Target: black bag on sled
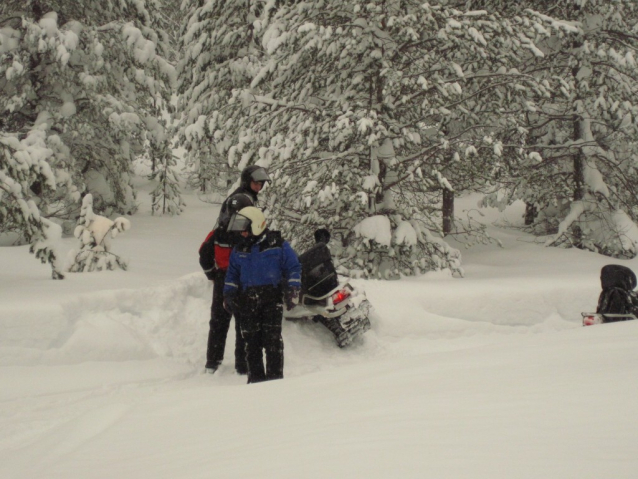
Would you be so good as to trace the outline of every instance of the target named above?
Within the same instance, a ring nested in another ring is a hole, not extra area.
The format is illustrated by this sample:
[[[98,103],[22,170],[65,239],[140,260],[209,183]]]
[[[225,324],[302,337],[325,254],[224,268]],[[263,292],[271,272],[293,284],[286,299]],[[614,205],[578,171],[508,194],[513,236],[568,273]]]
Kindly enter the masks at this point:
[[[638,313],[638,298],[633,290],[637,284],[637,277],[631,269],[621,265],[606,265],[601,270],[601,281],[602,291],[599,297],[597,309],[597,313],[604,314],[634,314]],[[605,322],[610,322],[627,320],[633,318],[627,317],[616,318],[603,316]]]

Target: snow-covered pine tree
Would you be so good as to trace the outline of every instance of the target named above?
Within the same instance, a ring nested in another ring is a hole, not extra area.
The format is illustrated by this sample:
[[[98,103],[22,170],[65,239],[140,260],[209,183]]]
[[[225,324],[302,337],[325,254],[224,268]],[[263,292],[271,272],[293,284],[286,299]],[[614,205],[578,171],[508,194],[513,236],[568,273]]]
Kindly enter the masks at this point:
[[[181,29],[185,19],[185,13],[182,9],[182,0],[160,0],[155,3],[155,7],[159,6],[159,14],[162,20],[161,28],[157,30],[158,34],[162,39],[162,44],[167,47],[166,59],[172,64],[176,64],[181,57],[181,53],[179,49],[179,38]]]
[[[105,212],[115,211],[130,212],[135,209],[134,192],[130,183],[131,161],[143,148],[148,117],[158,117],[158,98],[167,99],[175,70],[162,56],[167,50],[158,32],[163,27],[155,12],[156,3],[144,0],[130,0],[97,2],[69,0],[4,0],[0,6],[0,133],[6,138],[24,142],[33,131],[42,132],[40,142],[50,153],[37,159],[40,166],[51,171],[49,184],[36,180],[21,191],[26,201],[30,201],[41,218],[74,222],[79,210],[80,191],[88,191],[94,194],[97,208]],[[10,147],[5,153],[2,167],[5,178],[12,174],[5,164],[21,161]],[[28,230],[27,220],[13,224],[27,238],[35,238]],[[18,200],[4,192],[0,203]],[[11,204],[8,208],[19,211],[19,204]],[[24,181],[11,175],[12,180]]]
[[[93,199],[91,194],[87,194],[83,200],[80,214],[74,234],[79,241],[79,250],[72,250],[69,254],[70,263],[68,272],[88,272],[121,269],[126,270],[128,266],[125,260],[111,251],[111,242],[119,233],[130,229],[130,222],[125,218],[119,217],[113,221],[103,216],[94,214],[92,206]]]
[[[151,153],[154,157],[156,167],[154,171],[151,175],[151,179],[159,182],[151,193],[152,201],[152,214],[161,214],[178,215],[183,211],[185,204],[181,196],[181,191],[179,185],[179,177],[175,170],[177,157],[173,153],[166,143],[164,143],[164,148],[158,149],[152,149]]]
[[[638,252],[638,229],[635,223],[638,218],[638,102],[638,4],[633,0],[606,2],[574,0],[505,2],[487,0],[470,3],[491,8],[498,8],[512,16],[526,8],[537,10],[548,25],[555,25],[559,34],[553,34],[540,45],[543,55],[529,57],[521,67],[552,86],[552,95],[536,105],[536,111],[529,114],[525,126],[529,134],[527,148],[531,153],[527,162],[519,164],[513,169],[507,195],[502,198],[525,200],[537,213],[534,226],[543,233],[552,233],[547,245],[575,246],[618,257],[634,257]]]
[[[11,231],[20,234],[31,246],[31,252],[44,263],[51,264],[53,279],[64,279],[54,247],[54,242],[61,237],[62,231],[60,226],[43,217],[35,201],[32,191],[33,185],[39,185],[44,190],[55,190],[56,184],[55,177],[47,160],[54,153],[47,145],[47,130],[46,115],[41,115],[31,130],[27,132],[24,139],[20,140],[13,135],[8,135],[0,130],[0,223],[3,232]]]
[[[254,24],[266,56],[250,87],[232,97],[229,110],[244,106],[241,123],[218,118],[214,137],[233,142],[224,149],[231,163],[249,160],[269,167],[275,180],[264,193],[269,199],[270,215],[288,238],[294,238],[301,249],[310,242],[314,227],[328,227],[342,243],[336,252],[337,259],[352,274],[387,278],[445,267],[461,274],[460,253],[430,232],[440,232],[440,212],[428,207],[436,204],[444,178],[440,170],[458,157],[451,170],[476,171],[501,162],[502,146],[488,135],[503,128],[516,129],[515,118],[508,113],[526,105],[521,89],[547,94],[534,78],[509,68],[511,56],[518,55],[511,38],[524,38],[533,47],[531,38],[539,21],[529,14],[510,20],[482,11],[464,12],[441,3],[337,0],[281,4],[269,3]],[[460,124],[461,129],[451,129],[449,124]]]
[[[185,0],[182,7],[187,19],[180,34],[180,48],[183,54],[178,66],[178,83],[180,124],[179,129],[180,146],[186,147],[186,165],[192,173],[190,184],[205,192],[211,190],[221,190],[225,195],[238,174],[237,169],[248,163],[249,157],[244,158],[242,164],[229,163],[225,154],[231,142],[221,134],[227,127],[238,128],[242,121],[241,108],[228,103],[237,90],[248,86],[259,67],[261,52],[255,40],[253,23],[263,6],[263,2],[255,0]],[[242,155],[240,142],[239,151]]]

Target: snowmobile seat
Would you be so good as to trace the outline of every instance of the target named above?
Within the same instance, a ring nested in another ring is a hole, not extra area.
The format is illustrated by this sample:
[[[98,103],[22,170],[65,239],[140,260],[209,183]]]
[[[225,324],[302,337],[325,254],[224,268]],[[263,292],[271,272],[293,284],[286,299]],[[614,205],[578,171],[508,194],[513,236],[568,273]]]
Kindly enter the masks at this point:
[[[620,315],[623,314],[634,314],[638,313],[638,298],[633,290],[638,284],[635,273],[629,268],[621,265],[612,265],[605,265],[601,270],[601,281],[602,291],[599,297],[597,312],[603,315],[608,314]],[[607,322],[620,321],[634,318],[630,317],[607,317],[603,316],[603,321]]]
[[[326,244],[319,242],[311,248],[298,257],[302,268],[302,277],[301,279],[302,289],[301,293],[317,297],[323,296],[339,286],[337,274],[333,264],[331,254]]]

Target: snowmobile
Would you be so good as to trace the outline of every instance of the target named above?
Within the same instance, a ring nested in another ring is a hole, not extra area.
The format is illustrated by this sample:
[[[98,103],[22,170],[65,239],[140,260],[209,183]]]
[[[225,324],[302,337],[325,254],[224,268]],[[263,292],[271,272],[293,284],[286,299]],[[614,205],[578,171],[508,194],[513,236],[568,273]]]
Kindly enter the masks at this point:
[[[597,309],[595,313],[591,313],[585,312],[581,313],[583,324],[584,326],[636,319],[636,315],[638,312],[638,297],[633,290],[637,285],[637,278],[633,271],[625,266],[612,264],[604,266],[601,270],[601,281],[602,291],[599,297]]]
[[[287,320],[311,320],[325,326],[334,336],[338,346],[342,348],[352,343],[354,339],[367,331],[371,326],[369,317],[372,311],[372,307],[363,290],[355,287],[346,281],[340,282],[332,261],[331,253],[325,243],[320,242],[298,257],[302,267],[302,274],[299,304],[289,311],[285,311],[284,316]]]

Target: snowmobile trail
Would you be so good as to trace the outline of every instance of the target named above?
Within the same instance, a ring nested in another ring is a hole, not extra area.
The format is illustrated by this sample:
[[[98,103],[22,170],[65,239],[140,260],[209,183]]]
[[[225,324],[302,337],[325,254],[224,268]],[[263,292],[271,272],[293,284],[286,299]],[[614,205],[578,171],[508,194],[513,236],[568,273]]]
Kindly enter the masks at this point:
[[[563,470],[578,471],[578,479],[602,477],[633,478],[638,467],[631,447],[638,439],[636,417],[630,408],[637,389],[633,378],[638,361],[635,323],[582,329],[578,312],[589,309],[599,293],[598,267],[602,260],[572,252],[544,250],[540,260],[525,253],[540,247],[512,240],[511,249],[468,251],[465,279],[454,278],[443,272],[395,281],[357,280],[375,309],[371,329],[346,348],[338,348],[331,333],[319,323],[284,321],[285,380],[249,386],[233,369],[234,328],[229,329],[225,361],[214,376],[203,373],[212,285],[198,272],[145,288],[114,289],[63,297],[46,315],[38,304],[22,308],[20,315],[0,315],[8,335],[0,339],[0,383],[8,385],[0,393],[0,476],[17,479],[82,477],[86,479],[147,477],[207,477],[213,469],[219,477],[422,477],[489,478],[504,474],[511,478],[564,477]],[[615,445],[612,453],[601,449],[591,438]]]

